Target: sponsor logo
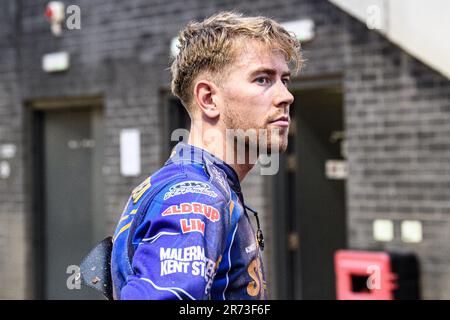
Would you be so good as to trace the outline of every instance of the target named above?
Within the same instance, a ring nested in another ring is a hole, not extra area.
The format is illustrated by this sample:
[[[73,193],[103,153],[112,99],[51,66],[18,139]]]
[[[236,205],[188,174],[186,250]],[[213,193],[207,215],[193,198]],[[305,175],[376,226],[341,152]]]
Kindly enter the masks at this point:
[[[205,249],[198,245],[196,246],[192,246],[184,248],[160,248],[160,257],[161,261],[166,260],[175,260],[181,262],[189,262],[193,261],[198,260],[204,261],[206,259],[205,254]]]
[[[210,169],[211,173],[216,180],[226,189],[227,183],[226,183],[222,174],[216,167],[212,165],[209,169]]]
[[[136,203],[142,196],[150,187],[151,185],[151,177],[146,178],[141,184],[132,191],[132,195],[133,203]]]
[[[181,229],[183,234],[189,233],[192,232],[199,232],[203,235],[204,235],[205,225],[205,223],[199,219],[181,219],[180,222]]]
[[[164,196],[164,201],[170,198],[178,195],[182,195],[188,193],[194,193],[207,195],[216,199],[217,195],[213,190],[210,190],[210,186],[204,182],[196,181],[185,181],[174,185],[170,187],[168,192]]]
[[[203,215],[212,222],[216,222],[220,220],[220,215],[217,209],[213,207],[208,205],[195,202],[190,203],[182,203],[177,205],[173,205],[167,208],[162,214],[162,216],[174,215],[181,214],[199,214]]]
[[[227,182],[225,180],[223,176],[216,167],[215,167],[211,165],[209,168],[213,177],[222,187],[226,192],[229,192],[229,186]]]
[[[259,295],[265,291],[265,283],[264,278],[262,272],[260,259],[258,258],[252,261],[248,267],[247,271],[248,271],[249,276],[254,280],[250,282],[249,282],[247,286],[247,291],[248,295],[254,297]]]
[[[205,256],[205,250],[200,246],[192,246],[184,248],[160,248],[160,256],[161,268],[160,275],[163,276],[179,273],[202,277],[210,288],[215,275],[218,264],[214,261],[209,259]]]

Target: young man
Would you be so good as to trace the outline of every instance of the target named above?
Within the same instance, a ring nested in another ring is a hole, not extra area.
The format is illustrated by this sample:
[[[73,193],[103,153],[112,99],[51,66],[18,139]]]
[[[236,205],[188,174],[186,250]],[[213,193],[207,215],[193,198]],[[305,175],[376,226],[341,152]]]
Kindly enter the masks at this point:
[[[192,120],[188,143],[179,143],[164,166],[134,190],[119,222],[113,239],[112,274],[115,299],[267,299],[266,286],[260,251],[264,246],[261,231],[254,233],[244,200],[239,184],[255,163],[250,159],[252,151],[259,155],[264,151],[273,154],[286,150],[289,124],[289,108],[294,98],[287,88],[290,76],[288,63],[294,61],[298,70],[301,62],[299,42],[276,22],[264,17],[248,17],[228,12],[221,12],[199,23],[190,23],[179,35],[179,52],[172,64],[172,92],[182,101]],[[258,133],[252,141],[248,136],[239,142],[233,130]]]

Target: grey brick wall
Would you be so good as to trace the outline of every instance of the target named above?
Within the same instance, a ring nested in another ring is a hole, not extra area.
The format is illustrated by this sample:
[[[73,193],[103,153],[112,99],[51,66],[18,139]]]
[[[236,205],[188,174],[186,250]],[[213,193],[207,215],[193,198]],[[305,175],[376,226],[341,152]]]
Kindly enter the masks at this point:
[[[422,276],[422,296],[429,299],[448,299],[450,282],[448,261],[449,219],[449,170],[450,142],[448,138],[450,132],[448,108],[450,104],[450,82],[446,79],[396,47],[377,34],[368,32],[365,28],[355,23],[348,23],[345,28],[351,31],[347,37],[349,54],[345,75],[346,97],[346,132],[348,140],[350,177],[348,187],[348,205],[350,245],[357,248],[388,250],[410,250],[416,253],[421,264]],[[395,237],[393,241],[382,245],[373,240],[371,226],[375,218],[391,218],[395,224]],[[400,238],[400,222],[408,219],[418,220],[423,222],[423,242],[413,245],[402,242]]]
[[[159,91],[169,86],[168,57],[170,40],[190,19],[200,19],[220,9],[234,9],[250,14],[263,14],[282,21],[311,17],[316,23],[316,38],[304,46],[304,54],[308,61],[302,75],[325,75],[337,73],[342,74],[345,102],[345,124],[348,143],[350,174],[347,185],[348,225],[349,246],[353,248],[389,250],[406,248],[417,253],[422,267],[423,298],[450,298],[450,248],[449,244],[450,210],[450,142],[447,138],[450,132],[450,84],[448,80],[410,56],[375,32],[367,30],[365,26],[324,0],[238,1],[217,1],[185,0],[181,1],[137,0],[122,1],[100,0],[65,1],[66,4],[78,4],[81,9],[81,30],[65,30],[62,38],[51,37],[48,23],[42,18],[46,1],[22,1],[0,2],[0,143],[15,143],[19,148],[12,164],[12,175],[8,180],[0,180],[0,258],[0,276],[0,299],[31,297],[29,273],[33,244],[28,233],[27,219],[32,213],[30,207],[29,181],[25,173],[30,155],[25,153],[27,144],[23,101],[36,98],[101,94],[104,98],[105,142],[105,206],[108,222],[106,228],[111,232],[132,188],[158,168],[162,160],[163,141],[161,137],[160,104]],[[271,259],[274,236],[270,184],[254,170],[242,185],[248,204],[259,210],[268,247],[264,253],[270,289],[273,284],[273,272],[276,262]],[[136,178],[122,178],[119,173],[119,131],[130,126],[141,128],[143,175]],[[65,74],[49,75],[42,72],[40,60],[44,53],[65,50],[71,54],[71,70]],[[402,243],[398,236],[399,223],[406,218],[424,221],[424,242],[414,245]],[[372,240],[372,221],[376,218],[388,218],[396,221],[395,241],[383,244]]]
[[[23,150],[19,147],[13,159],[0,159],[0,161],[5,161],[10,165],[11,174],[8,179],[0,179],[0,253],[3,257],[0,261],[0,298],[8,299],[25,297],[26,282],[24,278],[26,274],[26,264],[27,254],[25,228],[25,216],[27,205],[27,198],[24,192],[25,181],[24,176],[24,157]],[[21,112],[20,91],[18,80],[18,63],[17,50],[15,45],[17,40],[16,35],[16,4],[9,2],[1,2],[0,7],[0,17],[2,25],[0,29],[0,144],[14,144],[20,147],[23,143],[23,130],[22,126],[23,116]]]

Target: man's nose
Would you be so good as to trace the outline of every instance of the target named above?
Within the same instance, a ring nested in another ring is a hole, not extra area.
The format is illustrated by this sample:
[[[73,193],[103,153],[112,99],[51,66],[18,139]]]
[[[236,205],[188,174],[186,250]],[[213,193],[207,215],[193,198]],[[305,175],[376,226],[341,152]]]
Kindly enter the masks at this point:
[[[277,90],[276,94],[274,98],[274,104],[278,107],[286,107],[292,104],[294,100],[294,97],[283,82],[282,81],[278,81]]]

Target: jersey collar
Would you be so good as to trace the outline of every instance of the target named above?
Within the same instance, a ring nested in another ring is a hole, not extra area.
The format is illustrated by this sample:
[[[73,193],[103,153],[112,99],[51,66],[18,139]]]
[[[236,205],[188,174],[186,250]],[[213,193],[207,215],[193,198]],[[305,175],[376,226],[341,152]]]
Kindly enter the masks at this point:
[[[193,163],[200,163],[204,165],[208,162],[213,164],[225,172],[228,182],[233,190],[240,193],[241,191],[239,180],[237,174],[233,168],[229,165],[217,157],[205,150],[183,142],[179,142],[174,148],[171,155],[170,159],[168,161],[175,163],[181,161],[185,161]]]

